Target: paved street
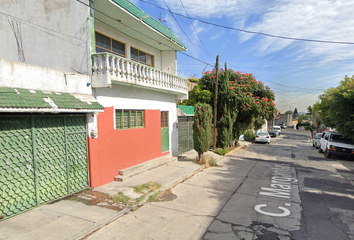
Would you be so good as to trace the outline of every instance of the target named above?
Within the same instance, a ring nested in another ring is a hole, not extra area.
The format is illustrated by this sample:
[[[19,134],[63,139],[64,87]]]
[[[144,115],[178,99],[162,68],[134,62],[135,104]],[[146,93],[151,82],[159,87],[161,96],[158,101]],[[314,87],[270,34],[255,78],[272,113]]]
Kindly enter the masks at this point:
[[[246,239],[267,239],[272,240],[301,239],[354,239],[354,193],[353,189],[354,177],[353,171],[354,163],[348,160],[334,157],[327,159],[314,148],[308,139],[309,133],[290,129],[286,129],[279,138],[273,139],[271,144],[253,144],[244,149],[237,151],[217,163],[223,167],[205,169],[171,190],[178,197],[171,201],[152,203],[147,204],[138,210],[116,220],[91,235],[87,239]]]

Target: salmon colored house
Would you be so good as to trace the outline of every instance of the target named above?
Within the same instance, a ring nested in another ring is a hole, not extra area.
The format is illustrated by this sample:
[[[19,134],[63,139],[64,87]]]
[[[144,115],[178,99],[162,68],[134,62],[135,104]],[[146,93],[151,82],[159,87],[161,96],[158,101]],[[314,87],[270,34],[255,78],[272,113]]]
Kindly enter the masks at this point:
[[[95,114],[91,120],[89,142],[89,154],[90,186],[95,187],[114,181],[118,173],[122,170],[168,154],[178,156],[177,116],[176,103],[178,99],[186,99],[188,95],[187,80],[177,76],[177,51],[185,51],[186,47],[169,29],[127,0],[103,0],[91,2],[91,40],[93,68],[92,81],[93,95],[104,108],[104,112]]]

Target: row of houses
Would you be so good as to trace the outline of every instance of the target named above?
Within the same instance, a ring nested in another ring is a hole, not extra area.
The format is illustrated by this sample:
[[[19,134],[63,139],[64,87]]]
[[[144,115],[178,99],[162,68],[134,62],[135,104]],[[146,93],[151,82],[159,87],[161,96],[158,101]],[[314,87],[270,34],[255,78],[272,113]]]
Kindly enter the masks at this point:
[[[0,219],[4,219],[40,205],[79,191],[88,187],[96,187],[113,181],[119,171],[165,155],[178,156],[178,124],[176,101],[189,98],[187,80],[177,76],[177,51],[186,51],[186,46],[164,25],[127,0],[62,0],[58,1],[36,0],[0,0],[1,9],[0,14],[0,171]],[[184,127],[190,129],[190,119],[185,115]],[[186,148],[191,149],[189,141]]]

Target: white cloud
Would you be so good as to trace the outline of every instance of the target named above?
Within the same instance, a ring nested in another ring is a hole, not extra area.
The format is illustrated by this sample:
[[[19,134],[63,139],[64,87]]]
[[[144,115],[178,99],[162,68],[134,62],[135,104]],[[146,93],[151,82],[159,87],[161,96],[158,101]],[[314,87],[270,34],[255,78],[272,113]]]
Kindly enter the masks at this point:
[[[233,26],[238,28],[275,35],[298,38],[333,41],[337,41],[354,42],[354,18],[352,18],[352,14],[354,7],[354,1],[328,0],[298,0],[294,1],[282,0],[271,1],[251,0],[182,0],[185,10],[179,0],[158,0],[161,6],[166,8],[165,1],[171,11],[186,15],[185,8],[191,17],[204,19],[208,18],[221,19],[229,26],[229,22],[234,22]],[[269,54],[277,52],[290,47],[299,47],[298,53],[308,57],[319,56],[325,56],[327,60],[334,60],[350,58],[354,57],[354,46],[336,44],[314,43],[299,41],[286,40],[277,38],[265,37],[261,37],[253,47],[262,54]],[[241,42],[246,41],[258,35],[243,33],[241,36]],[[220,34],[214,34],[215,37]],[[200,26],[208,26],[203,24]]]
[[[289,37],[331,41],[354,42],[354,20],[351,16],[354,8],[354,1],[313,0],[299,0],[290,2],[283,1],[281,5],[271,6],[266,13],[261,16],[260,20],[244,27],[248,30]],[[327,56],[327,60],[336,60],[354,56],[353,46],[336,44],[320,43],[314,43],[295,41],[266,37],[262,37],[255,47],[260,49],[262,53],[267,54],[280,51],[290,46],[299,46],[306,52],[307,56],[315,56],[322,55]],[[255,35],[247,34],[242,34],[242,41],[246,41]]]

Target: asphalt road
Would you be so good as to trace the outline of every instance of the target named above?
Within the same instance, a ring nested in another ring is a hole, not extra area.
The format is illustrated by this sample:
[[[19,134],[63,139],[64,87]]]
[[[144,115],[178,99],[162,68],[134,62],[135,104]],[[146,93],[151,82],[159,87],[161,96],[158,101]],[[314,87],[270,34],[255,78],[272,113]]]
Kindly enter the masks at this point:
[[[306,239],[317,240],[337,240],[354,239],[354,190],[353,185],[354,181],[354,162],[349,160],[337,157],[326,158],[314,148],[308,139],[309,133],[285,128],[280,137],[273,139],[271,144],[253,144],[245,151],[229,156],[230,158],[247,160],[254,163],[254,167],[249,170],[242,183],[221,210],[203,236],[203,239],[256,239],[279,240],[291,239],[302,240]]]
[[[245,240],[257,239],[266,240],[318,240],[337,240],[354,239],[354,193],[353,189],[354,177],[354,162],[334,157],[327,159],[313,147],[308,138],[309,132],[287,129],[277,138],[272,140],[271,144],[251,144],[245,149],[238,150],[218,162],[221,166],[208,168],[198,173],[172,189],[175,199],[171,201],[149,203],[135,211],[116,220],[92,234],[87,239],[91,240],[112,239],[149,239],[162,240],[171,239],[182,240],[186,239],[197,240],[201,239],[224,240],[232,239]]]

